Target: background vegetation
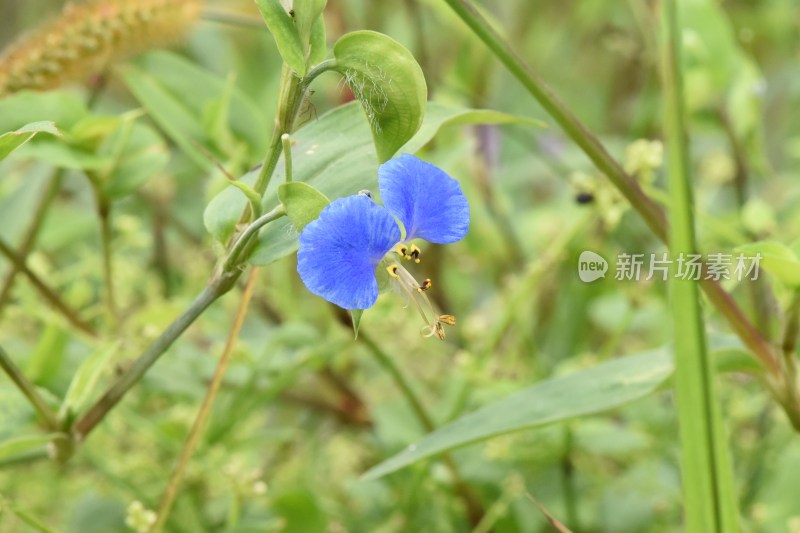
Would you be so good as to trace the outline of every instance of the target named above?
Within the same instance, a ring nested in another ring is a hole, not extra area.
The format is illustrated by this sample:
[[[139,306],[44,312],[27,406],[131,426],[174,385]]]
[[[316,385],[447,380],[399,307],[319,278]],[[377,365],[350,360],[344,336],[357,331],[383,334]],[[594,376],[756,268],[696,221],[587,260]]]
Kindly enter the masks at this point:
[[[547,405],[558,423],[489,438],[452,437],[477,443],[366,481],[362,475],[440,426],[546,379],[576,373],[633,353],[666,353],[673,340],[666,282],[613,280],[613,260],[620,253],[660,253],[666,250],[623,198],[442,0],[329,0],[324,15],[329,46],[348,31],[370,29],[387,34],[411,50],[424,72],[430,103],[423,134],[409,145],[459,179],[472,205],[472,226],[465,241],[446,247],[426,246],[424,264],[436,303],[459,320],[444,343],[419,337],[417,321],[398,295],[385,295],[363,316],[357,340],[347,314],[309,293],[298,277],[293,253],[259,269],[251,304],[209,421],[192,456],[166,529],[178,532],[217,531],[359,532],[448,531],[536,532],[553,528],[530,495],[573,531],[680,531],[684,528],[677,415],[668,369],[635,392],[616,374],[598,383],[594,374],[507,405],[505,418],[492,411],[481,423],[501,425],[531,405]],[[0,256],[0,345],[55,410],[68,398],[67,420],[85,411],[202,290],[223,250],[203,212],[220,191],[237,194],[219,167],[237,178],[262,160],[275,116],[282,62],[273,38],[262,24],[252,1],[205,2],[203,15],[174,46],[115,63],[105,78],[39,95],[0,98],[1,132],[16,130],[34,108],[75,141],[72,145],[41,135],[0,164],[0,235],[73,314],[60,312],[23,274],[8,282],[11,263]],[[800,127],[795,110],[800,104],[800,10],[792,0],[695,2],[683,5],[683,65],[699,250],[730,252],[751,241],[778,241],[786,264],[763,272],[757,283],[724,283],[769,343],[781,343],[796,289],[798,223]],[[10,380],[0,379],[0,531],[108,532],[146,530],[209,385],[242,296],[242,286],[212,305],[76,450],[57,450],[61,462],[48,459],[58,441],[38,430],[36,414]],[[662,128],[664,87],[659,72],[659,6],[646,1],[482,2],[485,14],[659,204],[668,203],[661,146]],[[704,306],[721,410],[729,439],[742,530],[800,533],[800,442],[786,415],[761,382],[759,368],[711,306]],[[326,149],[337,156],[325,193],[352,194],[375,180],[366,170],[376,165],[367,121],[353,104],[333,121],[325,114],[355,97],[338,76],[325,73],[302,106],[294,164],[302,177],[304,152]],[[62,2],[1,0],[0,44],[9,44],[31,27],[57,16]],[[620,391],[614,409],[590,417],[570,418],[570,407],[597,383]],[[607,278],[588,285],[577,278],[577,257],[590,249],[612,261]],[[83,118],[117,116],[135,125],[121,161],[103,175],[119,125]],[[103,254],[106,228],[113,272]],[[288,243],[292,236],[284,225],[276,230]],[[220,13],[237,14],[235,21],[220,22]],[[546,423],[544,415],[519,426]]]

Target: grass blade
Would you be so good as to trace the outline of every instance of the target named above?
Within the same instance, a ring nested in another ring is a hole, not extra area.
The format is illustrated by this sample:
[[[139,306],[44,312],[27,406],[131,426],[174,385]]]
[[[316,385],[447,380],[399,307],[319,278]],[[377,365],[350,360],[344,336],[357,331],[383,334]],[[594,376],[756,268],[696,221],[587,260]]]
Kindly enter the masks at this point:
[[[738,531],[738,515],[727,441],[715,392],[714,376],[709,359],[699,298],[699,284],[692,280],[682,280],[673,276],[670,285],[671,306],[675,341],[675,379],[680,436],[686,531],[700,533]],[[662,63],[664,96],[664,124],[669,166],[669,185],[671,201],[669,247],[674,267],[680,254],[696,254],[691,180],[689,172],[688,153],[679,46],[681,33],[677,13],[677,0],[666,0],[664,4],[664,41]]]

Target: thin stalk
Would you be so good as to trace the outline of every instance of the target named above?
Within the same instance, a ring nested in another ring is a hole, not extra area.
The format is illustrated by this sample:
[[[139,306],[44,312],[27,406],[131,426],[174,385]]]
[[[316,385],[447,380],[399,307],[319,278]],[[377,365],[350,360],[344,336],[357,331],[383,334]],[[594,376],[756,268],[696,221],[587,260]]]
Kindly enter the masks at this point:
[[[406,377],[390,356],[383,351],[367,334],[362,332],[358,338],[368,347],[369,351],[384,370],[388,372],[410,405],[418,420],[427,432],[432,432],[436,427],[433,420],[415,392]],[[455,488],[466,505],[468,517],[472,526],[477,526],[483,518],[484,512],[483,506],[471,488],[463,479],[456,463],[449,454],[443,454],[442,460],[453,476]]]
[[[284,133],[281,137],[284,158],[285,166],[285,182],[291,182],[293,178],[292,161],[291,142],[291,138],[288,133]]]
[[[39,393],[33,383],[29,381],[1,346],[0,348],[0,366],[5,372],[16,386],[26,397],[35,410],[46,429],[54,431],[59,430],[59,423],[56,415]]]
[[[129,370],[115,382],[101,398],[74,424],[73,433],[78,441],[84,439],[133,386],[137,384],[147,371],[174,342],[212,303],[231,289],[241,272],[234,272],[218,274],[185,311],[139,356]]]
[[[556,530],[562,533],[573,533],[570,529],[554,517],[533,495],[526,491],[526,495],[530,501],[534,504]]]
[[[293,132],[297,116],[302,106],[309,79],[302,79],[296,76],[288,66],[284,64],[281,77],[279,96],[279,104],[275,127],[267,154],[265,158],[254,187],[255,191],[261,195],[265,192],[276,167],[283,149],[282,136]]]
[[[156,533],[162,531],[172,507],[189,461],[194,451],[211,414],[213,403],[218,393],[227,368],[232,358],[234,351],[252,296],[257,276],[258,269],[254,268],[251,272],[232,326],[227,338],[226,344],[206,393],[204,400],[183,447],[162,498],[157,514],[157,519],[149,532]]]
[[[786,321],[782,344],[782,355],[783,371],[785,378],[785,387],[786,403],[793,406],[793,412],[800,411],[800,398],[798,398],[798,374],[796,348],[797,348],[798,335],[800,332],[800,291],[797,291],[793,296],[791,303],[786,313]]]
[[[7,245],[4,241],[0,240],[0,254],[4,255],[18,271],[25,275],[34,286],[49,303],[55,308],[76,328],[93,337],[97,335],[94,328],[79,317],[76,311],[72,309],[46,284],[26,265],[25,260]]]
[[[537,100],[545,110],[561,127],[565,132],[584,152],[601,172],[605,174],[626,198],[660,240],[667,242],[668,226],[664,212],[641,188],[636,180],[627,174],[621,166],[607,151],[602,144],[553,92],[549,87],[516,52],[504,38],[500,36],[474,7],[469,0],[444,0]],[[779,376],[780,364],[770,345],[750,322],[729,294],[714,280],[704,280],[702,286],[711,302],[730,324],[733,329],[752,353],[775,377]]]
[[[100,224],[101,234],[101,244],[102,252],[105,300],[106,306],[111,324],[116,328],[118,325],[118,315],[115,295],[113,269],[113,265],[112,242],[113,242],[111,220],[111,204],[98,187],[95,187],[95,193],[97,205],[97,212]]]
[[[563,488],[562,486],[564,500],[566,521],[574,528],[580,530],[577,501],[577,495],[574,476],[575,470],[572,456],[574,448],[574,437],[572,428],[570,424],[564,424],[564,450],[561,460],[562,480]]]
[[[44,193],[35,207],[31,218],[31,222],[27,229],[17,250],[18,255],[22,258],[27,258],[33,249],[46,216],[45,216],[61,187],[65,170],[63,169],[57,169],[53,175]],[[16,276],[20,271],[15,264],[12,264],[2,283],[2,288],[0,288],[0,312],[5,306],[9,300]]]
[[[254,221],[245,229],[232,246],[228,255],[223,264],[223,271],[233,271],[239,263],[247,258],[247,249],[252,246],[253,239],[263,226],[285,215],[285,210],[282,203],[269,212]]]
[[[735,173],[733,183],[738,208],[741,213],[745,206],[748,199],[750,165],[745,148],[738,136],[729,115],[725,109],[719,109],[717,113],[735,162]],[[755,325],[765,338],[770,341],[774,340],[773,321],[773,303],[768,281],[762,277],[748,284],[753,313],[751,313]],[[756,240],[757,236],[748,231],[748,235],[752,240]]]
[[[681,461],[686,529],[691,533],[722,532],[738,532],[738,513],[727,442],[715,388],[715,378],[707,348],[698,284],[691,280],[683,280],[673,277],[670,283],[670,293],[675,343],[675,380],[681,448]],[[680,52],[680,26],[678,18],[677,0],[667,0],[663,3],[665,28],[662,66],[665,101],[664,113],[668,160],[671,209],[669,248],[672,258],[696,252],[692,191],[689,162]]]
[[[162,297],[169,298],[172,293],[172,285],[170,273],[169,256],[166,234],[169,218],[167,211],[160,197],[155,197],[151,205],[153,250],[152,264],[161,280],[162,286]]]
[[[786,314],[786,322],[782,345],[782,350],[785,356],[794,359],[797,344],[798,334],[800,331],[800,291],[796,291],[792,298],[791,302]]]

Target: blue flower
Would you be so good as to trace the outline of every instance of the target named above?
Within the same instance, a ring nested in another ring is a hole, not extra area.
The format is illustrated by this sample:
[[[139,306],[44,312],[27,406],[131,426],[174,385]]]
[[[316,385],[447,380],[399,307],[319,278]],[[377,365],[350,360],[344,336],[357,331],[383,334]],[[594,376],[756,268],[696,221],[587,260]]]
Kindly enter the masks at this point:
[[[413,260],[418,263],[420,251],[411,241],[421,239],[438,244],[448,244],[463,239],[469,228],[470,209],[459,183],[437,167],[407,153],[380,166],[379,173],[379,189],[384,206],[377,205],[368,195],[358,195],[337,199],[322,211],[319,218],[306,226],[299,237],[298,271],[307,289],[346,310],[367,309],[375,303],[379,290],[375,269],[385,260],[388,274],[414,302],[426,323],[429,333],[443,338],[442,324],[455,323],[450,315],[437,315],[424,292],[432,285],[429,279],[419,284],[401,264],[402,260]]]

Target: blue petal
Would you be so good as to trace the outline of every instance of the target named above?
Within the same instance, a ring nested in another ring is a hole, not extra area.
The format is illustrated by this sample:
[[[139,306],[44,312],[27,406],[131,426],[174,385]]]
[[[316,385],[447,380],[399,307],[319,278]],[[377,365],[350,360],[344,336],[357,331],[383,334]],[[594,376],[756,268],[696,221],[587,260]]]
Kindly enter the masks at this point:
[[[469,228],[470,212],[469,205],[458,182],[437,167],[408,154],[404,154],[387,162],[379,168],[379,184],[382,200],[387,209],[402,222],[406,230],[406,240],[421,238],[431,243],[446,244],[456,242],[465,236]]]
[[[297,269],[306,287],[312,292],[345,309],[367,309],[373,305],[378,295],[378,286],[375,274],[375,269],[384,256],[400,239],[400,231],[396,222],[389,212],[365,196],[352,196],[335,200],[321,212],[319,218],[306,226],[299,237],[298,265]]]

